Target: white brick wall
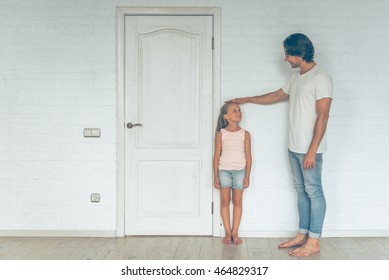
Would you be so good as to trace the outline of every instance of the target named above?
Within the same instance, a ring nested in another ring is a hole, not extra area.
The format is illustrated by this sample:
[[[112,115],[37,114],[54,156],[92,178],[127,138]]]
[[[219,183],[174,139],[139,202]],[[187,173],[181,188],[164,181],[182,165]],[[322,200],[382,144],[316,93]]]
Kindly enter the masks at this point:
[[[217,6],[222,8],[222,99],[259,94],[280,88],[292,72],[288,64],[283,61],[282,41],[289,33],[304,32],[311,38],[316,48],[316,61],[331,73],[334,81],[335,94],[328,131],[329,151],[325,156],[324,171],[324,185],[328,206],[324,235],[361,235],[388,234],[389,230],[389,112],[388,108],[389,68],[387,50],[389,43],[389,3],[385,0],[364,1],[360,0],[327,1],[289,0],[238,1],[234,0],[183,1],[69,0],[42,0],[28,1],[0,0],[0,230],[63,230],[88,231],[99,230],[114,231],[116,226],[116,59],[115,6]],[[244,118],[242,125],[252,133],[254,159],[252,185],[244,197],[244,213],[241,229],[247,235],[280,235],[296,229],[296,204],[286,154],[286,132],[287,104],[260,106],[243,105]],[[84,139],[82,133],[84,127],[100,127],[103,137],[96,139]],[[90,204],[89,197],[92,192],[101,192],[101,204]]]

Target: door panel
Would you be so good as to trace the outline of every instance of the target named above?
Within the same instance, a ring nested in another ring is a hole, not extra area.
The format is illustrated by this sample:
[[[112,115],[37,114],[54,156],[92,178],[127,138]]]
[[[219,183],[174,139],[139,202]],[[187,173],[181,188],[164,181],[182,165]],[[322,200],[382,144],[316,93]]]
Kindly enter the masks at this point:
[[[212,192],[212,74],[212,16],[126,16],[125,25],[125,114],[126,122],[143,124],[126,130],[125,137],[125,235],[212,235],[212,216],[211,212]]]
[[[146,161],[144,162],[139,162],[139,175],[140,181],[138,187],[142,187],[138,189],[139,197],[139,206],[136,207],[138,211],[136,217],[145,217],[152,218],[159,217],[163,218],[172,216],[179,217],[188,217],[195,218],[200,215],[200,201],[201,191],[199,178],[201,178],[199,162],[167,161]],[[158,185],[164,187],[154,187],[154,177],[158,177]],[[171,172],[172,169],[176,172]]]
[[[139,91],[140,97],[140,120],[148,125],[139,131],[138,147],[146,148],[156,148],[169,147],[173,148],[192,147],[198,147],[200,143],[199,108],[200,91],[199,86],[199,56],[200,38],[199,34],[193,34],[172,29],[162,29],[150,33],[139,35],[140,59],[139,57],[140,69]],[[159,66],[169,67],[168,71]]]

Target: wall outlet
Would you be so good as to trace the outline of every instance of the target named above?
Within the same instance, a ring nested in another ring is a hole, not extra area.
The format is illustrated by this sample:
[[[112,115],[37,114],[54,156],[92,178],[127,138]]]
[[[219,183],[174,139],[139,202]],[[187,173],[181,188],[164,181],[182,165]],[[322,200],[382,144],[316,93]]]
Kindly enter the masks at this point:
[[[100,202],[100,194],[98,193],[92,193],[90,197],[91,202],[98,203]]]

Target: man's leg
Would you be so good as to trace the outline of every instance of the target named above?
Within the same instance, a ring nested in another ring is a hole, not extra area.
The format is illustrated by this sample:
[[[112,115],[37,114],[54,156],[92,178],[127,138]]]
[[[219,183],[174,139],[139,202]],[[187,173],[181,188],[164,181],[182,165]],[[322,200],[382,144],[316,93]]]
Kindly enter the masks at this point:
[[[304,171],[303,165],[304,155],[302,154],[297,154],[289,151],[289,160],[292,174],[293,178],[293,183],[297,193],[298,204],[299,222],[299,233],[293,238],[289,240],[278,245],[280,249],[281,248],[287,248],[295,246],[302,245],[307,241],[310,223],[310,215],[311,211],[310,204],[310,200],[307,193],[305,192],[303,171]]]
[[[303,169],[302,171],[304,179],[305,191],[307,193],[310,203],[310,213],[309,230],[308,235],[309,237],[303,246],[290,252],[291,255],[296,256],[308,256],[312,254],[320,251],[319,239],[321,235],[323,226],[326,209],[326,201],[323,193],[321,176],[322,172],[322,154],[317,154],[316,160],[315,167],[311,169]]]

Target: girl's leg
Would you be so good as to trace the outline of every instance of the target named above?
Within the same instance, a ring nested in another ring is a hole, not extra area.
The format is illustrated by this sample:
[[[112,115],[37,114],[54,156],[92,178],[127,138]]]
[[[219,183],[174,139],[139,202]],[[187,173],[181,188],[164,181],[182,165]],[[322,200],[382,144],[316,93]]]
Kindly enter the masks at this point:
[[[230,216],[230,209],[229,211],[231,198],[230,196],[231,190],[230,186],[225,188],[221,188],[220,190],[221,198],[221,215],[223,223],[225,230],[225,237],[223,240],[223,244],[230,244],[232,239],[231,235]]]
[[[232,197],[233,203],[233,225],[231,233],[232,235],[232,240],[234,244],[241,244],[242,242],[238,235],[238,231],[241,219],[242,213],[242,204],[243,190],[235,189],[233,189],[233,199]]]

